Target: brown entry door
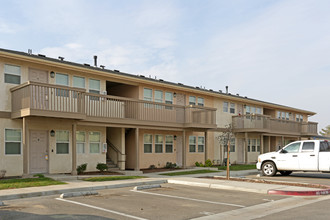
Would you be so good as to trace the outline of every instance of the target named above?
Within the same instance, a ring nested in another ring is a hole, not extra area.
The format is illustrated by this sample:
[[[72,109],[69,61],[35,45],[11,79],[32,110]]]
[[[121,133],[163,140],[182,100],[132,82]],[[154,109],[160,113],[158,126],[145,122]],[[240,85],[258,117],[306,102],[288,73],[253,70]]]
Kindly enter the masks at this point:
[[[48,144],[47,136],[48,132],[46,131],[31,131],[30,134],[30,164],[30,173],[47,173],[48,171],[48,157],[47,142]]]

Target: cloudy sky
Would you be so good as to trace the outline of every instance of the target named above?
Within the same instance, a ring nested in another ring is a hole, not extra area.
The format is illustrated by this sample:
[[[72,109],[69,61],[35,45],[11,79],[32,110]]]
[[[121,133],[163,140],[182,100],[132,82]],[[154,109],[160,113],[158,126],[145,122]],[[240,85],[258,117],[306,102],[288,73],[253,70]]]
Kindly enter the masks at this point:
[[[330,123],[330,0],[232,0],[124,0],[99,0],[95,1],[83,0],[0,0],[0,47],[25,52],[31,48],[35,54],[39,53],[56,58],[62,55],[66,60],[82,63],[93,63],[93,55],[98,55],[99,63],[104,65],[109,69],[118,69],[124,72],[155,77],[194,86],[202,86],[208,89],[223,90],[227,84],[231,93],[280,104],[317,112],[317,114],[308,120],[319,122],[319,130]]]

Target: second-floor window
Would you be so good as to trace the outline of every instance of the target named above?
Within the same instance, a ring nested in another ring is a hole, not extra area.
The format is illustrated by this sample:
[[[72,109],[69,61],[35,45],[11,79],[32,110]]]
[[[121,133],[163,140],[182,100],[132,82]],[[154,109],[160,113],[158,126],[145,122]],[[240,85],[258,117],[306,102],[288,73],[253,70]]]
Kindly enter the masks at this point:
[[[204,98],[198,97],[197,102],[198,106],[204,106]]]
[[[162,103],[163,101],[163,92],[159,90],[155,90],[155,102],[157,102]]]
[[[229,103],[227,102],[223,102],[223,112],[228,112],[228,107]]]
[[[196,105],[196,97],[194,96],[189,96],[189,105]]]
[[[56,73],[55,82],[57,85],[68,86],[69,86],[69,76],[66,74],[60,73]],[[68,97],[69,95],[69,90],[65,89],[56,89],[56,95],[59,96]]]
[[[235,114],[235,103],[230,103],[230,113]]]
[[[277,114],[277,118],[280,119],[285,120],[289,120],[290,113],[286,112],[284,112],[278,111]]]
[[[100,94],[100,80],[90,79],[89,80],[89,92],[91,93]]]
[[[73,76],[73,87],[82,88],[84,89],[85,87],[85,78],[83,77]]]
[[[16,84],[20,84],[21,78],[21,70],[19,66],[17,66],[5,64],[4,69],[4,82],[7,83]]]
[[[152,101],[153,97],[152,99],[152,89],[144,88],[144,100],[151,101]]]
[[[302,122],[303,120],[303,115],[299,114],[296,114],[296,121],[298,122]]]
[[[168,104],[173,104],[173,93],[169,92],[165,92],[165,103]],[[171,110],[173,108],[169,106],[166,106],[165,109],[167,109]]]

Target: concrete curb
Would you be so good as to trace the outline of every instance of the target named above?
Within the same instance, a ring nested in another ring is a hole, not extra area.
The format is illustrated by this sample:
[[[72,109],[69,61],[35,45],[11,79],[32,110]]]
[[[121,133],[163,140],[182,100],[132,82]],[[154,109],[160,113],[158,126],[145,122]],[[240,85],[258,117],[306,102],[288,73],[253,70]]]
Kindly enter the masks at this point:
[[[76,197],[83,196],[98,195],[98,192],[94,191],[81,191],[83,192],[78,192],[64,193],[60,195],[60,198],[63,198],[61,199],[65,198]]]
[[[330,193],[330,189],[326,189],[322,190],[306,191],[292,191],[274,190],[268,190],[268,194],[283,195],[300,196],[312,196],[329,195]]]
[[[267,193],[265,190],[253,189],[246,188],[234,186],[231,186],[218,184],[211,183],[213,184],[206,183],[202,183],[186,181],[176,180],[168,180],[167,182],[169,183],[176,184],[193,186],[209,188],[217,189],[230,190],[236,190],[248,192],[261,193]]]
[[[161,185],[159,184],[155,184],[153,185],[149,185],[137,186],[132,189],[136,191],[137,190],[151,189],[154,188],[161,188]]]
[[[0,201],[3,200],[9,200],[25,198],[33,197],[46,196],[59,194],[86,191],[93,191],[107,189],[120,188],[138,186],[145,185],[160,184],[167,183],[167,180],[154,180],[152,181],[148,181],[129,183],[123,183],[107,185],[96,186],[84,187],[67,189],[59,190],[49,190],[36,192],[26,193],[21,193],[17,194],[0,196]]]

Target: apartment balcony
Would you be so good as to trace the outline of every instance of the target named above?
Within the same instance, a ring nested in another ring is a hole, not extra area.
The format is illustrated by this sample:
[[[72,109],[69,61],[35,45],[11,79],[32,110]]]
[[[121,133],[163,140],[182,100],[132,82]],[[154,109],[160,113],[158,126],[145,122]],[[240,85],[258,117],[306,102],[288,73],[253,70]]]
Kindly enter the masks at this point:
[[[18,118],[30,116],[37,116],[61,118],[78,119],[82,121],[106,123],[113,123],[125,125],[156,126],[186,128],[216,128],[216,109],[212,108],[197,106],[184,106],[153,102],[114,96],[88,93],[83,89],[74,88],[63,86],[32,82],[27,82],[11,89],[12,95],[12,118]]]
[[[232,118],[233,128],[235,132],[257,132],[277,134],[297,135],[302,136],[310,136],[317,135],[317,123],[313,122],[300,122],[271,118],[270,116],[262,115],[242,115],[240,116],[233,116]]]

